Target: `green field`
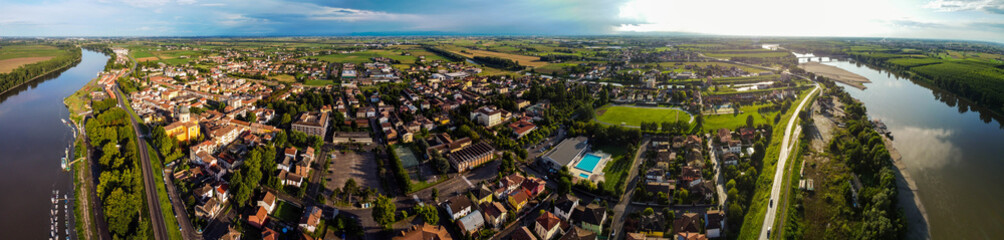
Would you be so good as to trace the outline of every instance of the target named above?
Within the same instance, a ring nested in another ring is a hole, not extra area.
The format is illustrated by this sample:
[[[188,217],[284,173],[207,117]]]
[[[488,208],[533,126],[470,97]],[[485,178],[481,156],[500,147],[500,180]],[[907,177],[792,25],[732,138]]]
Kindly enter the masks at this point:
[[[43,45],[14,45],[10,46],[3,46],[0,50],[0,60],[17,58],[32,57],[53,57],[63,53],[64,51],[55,47],[51,46]]]
[[[612,105],[608,105],[597,110],[596,119],[601,122],[615,125],[619,125],[623,123],[630,126],[640,126],[642,122],[655,122],[659,123],[668,122],[674,122],[678,120],[686,121],[690,121],[691,115],[683,110],[670,108],[641,107],[620,105],[616,106]]]
[[[326,55],[306,57],[309,58],[315,58],[319,60],[335,63],[361,63],[372,62],[371,58],[378,57],[385,57],[399,61],[403,64],[413,64],[418,60],[418,56],[425,56],[426,61],[440,60],[444,60],[442,57],[418,48],[400,48],[396,49],[380,49],[359,51],[351,53],[341,54],[342,53]]]
[[[703,131],[714,130],[723,128],[734,129],[748,125],[746,122],[748,116],[753,116],[755,125],[773,123],[773,119],[777,113],[777,111],[771,111],[764,114],[759,113],[759,109],[768,106],[768,104],[761,104],[757,105],[741,106],[738,116],[731,113],[715,115],[708,115],[704,116]]]
[[[597,149],[612,156],[610,160],[603,169],[604,177],[604,184],[603,188],[608,191],[616,193],[618,188],[623,188],[626,183],[628,174],[633,163],[633,153],[627,152],[626,145],[609,145],[605,146],[597,146]]]

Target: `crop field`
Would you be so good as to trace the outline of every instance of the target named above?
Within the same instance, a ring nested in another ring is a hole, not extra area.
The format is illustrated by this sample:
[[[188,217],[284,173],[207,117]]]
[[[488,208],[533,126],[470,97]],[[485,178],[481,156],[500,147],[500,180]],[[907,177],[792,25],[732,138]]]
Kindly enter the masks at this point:
[[[546,62],[540,61],[540,57],[498,52],[468,49],[463,49],[461,50],[455,50],[452,52],[462,55],[466,57],[483,56],[487,56],[503,58],[512,60],[517,62],[521,65],[533,67],[541,67],[550,63]]]
[[[13,45],[0,48],[0,73],[6,73],[20,66],[43,61],[50,59],[60,54],[64,53],[64,51],[53,46],[39,45]]]
[[[765,50],[767,51],[760,50],[758,51],[718,51],[705,53],[705,55],[709,57],[720,58],[724,58],[728,59],[736,57],[766,58],[779,57],[784,57],[790,55],[790,53],[782,51],[773,51]]]
[[[645,107],[626,106],[606,106],[597,110],[596,119],[601,122],[616,125],[623,123],[630,126],[640,126],[640,122],[655,122],[660,123],[678,121],[676,120],[690,121],[690,114],[682,110],[671,108]]]
[[[912,67],[926,65],[940,63],[944,61],[942,60],[931,58],[899,58],[897,59],[893,59],[889,60],[889,63],[900,66],[907,67]]]
[[[700,67],[714,66],[715,65],[722,67],[728,68],[732,67],[736,67],[744,71],[753,73],[762,72],[766,70],[755,68],[749,67],[741,65],[724,62],[661,62],[657,63],[645,64],[647,66],[656,66],[657,64],[661,67],[670,67],[674,68],[673,72],[678,72],[691,71],[684,68],[689,65]]]

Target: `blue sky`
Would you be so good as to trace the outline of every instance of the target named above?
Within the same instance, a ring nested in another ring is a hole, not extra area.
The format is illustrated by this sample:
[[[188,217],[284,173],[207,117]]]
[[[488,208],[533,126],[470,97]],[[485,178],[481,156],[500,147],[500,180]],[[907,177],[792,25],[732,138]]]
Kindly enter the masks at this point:
[[[955,39],[1004,42],[1004,0],[698,0],[694,1],[672,0],[437,0],[319,1],[301,0],[57,0],[26,1],[0,0],[0,36],[222,36],[339,35],[366,33],[409,33],[413,32],[467,34],[538,35],[576,35],[631,34],[657,32],[678,32],[708,34],[766,36],[838,36]]]

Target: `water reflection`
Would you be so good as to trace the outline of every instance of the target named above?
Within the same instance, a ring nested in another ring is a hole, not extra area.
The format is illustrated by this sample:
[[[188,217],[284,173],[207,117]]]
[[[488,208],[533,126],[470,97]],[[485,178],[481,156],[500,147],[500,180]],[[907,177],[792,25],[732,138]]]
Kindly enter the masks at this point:
[[[898,150],[902,146],[909,146],[916,151],[902,151],[903,159],[910,159],[910,167],[920,170],[939,168],[960,160],[960,156],[961,150],[951,142],[956,133],[952,130],[937,128],[925,128],[910,126],[905,127],[892,128],[891,131],[895,133],[895,144]]]

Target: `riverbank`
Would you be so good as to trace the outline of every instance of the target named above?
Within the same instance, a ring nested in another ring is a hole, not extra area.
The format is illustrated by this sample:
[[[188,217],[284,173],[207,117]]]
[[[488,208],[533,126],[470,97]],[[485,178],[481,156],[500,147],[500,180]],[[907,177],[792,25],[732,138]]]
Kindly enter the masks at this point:
[[[862,90],[867,88],[862,83],[871,83],[871,81],[865,77],[843,69],[836,67],[815,62],[809,62],[805,63],[799,64],[800,67],[809,72],[855,87]]]
[[[898,202],[901,208],[904,212],[907,228],[905,239],[930,239],[930,227],[928,214],[917,193],[918,191],[917,185],[902,160],[902,156],[894,146],[892,140],[883,135],[882,139],[892,159],[897,182]]]
[[[34,77],[28,80],[2,91],[0,91],[0,95],[3,95],[26,84],[34,82],[40,79],[45,76],[47,76],[58,71],[66,70],[79,63],[82,59],[82,55],[77,55],[75,60],[64,65],[60,67],[56,68]]]

